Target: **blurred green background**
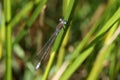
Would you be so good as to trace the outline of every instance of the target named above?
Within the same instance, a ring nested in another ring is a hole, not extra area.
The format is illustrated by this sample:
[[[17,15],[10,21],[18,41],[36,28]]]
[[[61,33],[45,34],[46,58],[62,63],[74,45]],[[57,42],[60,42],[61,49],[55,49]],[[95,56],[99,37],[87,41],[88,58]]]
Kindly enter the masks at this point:
[[[120,34],[119,36],[120,30],[120,0],[0,0],[0,80],[120,80]],[[54,32],[58,23],[59,23],[59,17],[67,21],[67,25],[61,30],[51,49],[49,58],[39,70],[35,71],[34,61],[40,61],[34,57],[49,39]]]

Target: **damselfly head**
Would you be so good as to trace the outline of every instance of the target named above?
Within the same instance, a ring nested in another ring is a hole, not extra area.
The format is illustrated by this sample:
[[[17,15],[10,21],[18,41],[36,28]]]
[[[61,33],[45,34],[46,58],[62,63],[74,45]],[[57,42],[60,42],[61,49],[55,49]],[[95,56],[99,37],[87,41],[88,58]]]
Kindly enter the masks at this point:
[[[61,18],[59,20],[61,23],[62,24],[64,25],[68,23],[67,22]]]

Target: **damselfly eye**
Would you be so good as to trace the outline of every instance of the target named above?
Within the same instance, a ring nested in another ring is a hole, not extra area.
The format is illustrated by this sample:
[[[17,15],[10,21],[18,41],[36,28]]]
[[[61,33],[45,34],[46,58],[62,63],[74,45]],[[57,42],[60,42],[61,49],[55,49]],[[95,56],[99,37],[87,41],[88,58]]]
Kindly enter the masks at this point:
[[[63,21],[63,24],[67,24],[67,22],[65,21]]]
[[[60,22],[64,25],[68,23],[64,20],[63,20]]]
[[[62,18],[60,18],[59,21],[62,21]]]

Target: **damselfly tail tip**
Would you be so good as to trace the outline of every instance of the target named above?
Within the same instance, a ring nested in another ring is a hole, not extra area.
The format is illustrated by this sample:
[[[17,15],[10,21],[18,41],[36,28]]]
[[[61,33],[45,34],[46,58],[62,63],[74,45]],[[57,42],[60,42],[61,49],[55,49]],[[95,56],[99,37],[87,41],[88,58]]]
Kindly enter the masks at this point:
[[[38,70],[41,64],[41,62],[40,62],[36,65],[35,70]]]

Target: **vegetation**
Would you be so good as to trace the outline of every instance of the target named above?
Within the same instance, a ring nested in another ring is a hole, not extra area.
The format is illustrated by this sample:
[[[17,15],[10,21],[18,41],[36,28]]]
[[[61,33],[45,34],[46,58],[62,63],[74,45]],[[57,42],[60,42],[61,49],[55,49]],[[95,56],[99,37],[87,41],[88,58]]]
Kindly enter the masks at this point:
[[[0,75],[0,80],[100,80],[119,80],[120,70],[120,40],[120,0],[1,0],[0,3]],[[35,71],[35,66],[33,66],[36,60],[35,56],[36,56],[38,52],[48,40],[56,28],[56,27],[59,22],[59,18],[62,18],[68,22],[60,32],[51,49],[50,56],[48,60],[41,66],[39,70]]]

